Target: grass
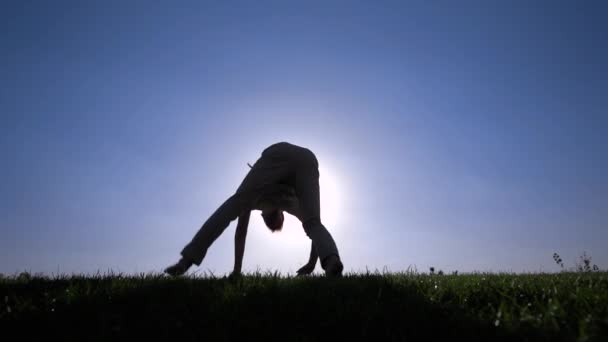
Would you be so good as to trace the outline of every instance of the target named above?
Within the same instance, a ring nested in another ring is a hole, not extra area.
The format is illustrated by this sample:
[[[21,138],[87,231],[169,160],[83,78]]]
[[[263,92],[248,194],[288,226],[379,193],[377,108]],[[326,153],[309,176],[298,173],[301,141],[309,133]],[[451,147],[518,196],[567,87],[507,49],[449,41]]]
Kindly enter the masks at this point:
[[[405,274],[350,274],[338,279],[319,277],[299,278],[260,273],[250,274],[235,280],[215,277],[193,277],[171,278],[160,275],[127,276],[123,275],[90,276],[34,277],[27,275],[0,278],[0,329],[5,337],[14,332],[21,338],[48,338],[66,340],[141,340],[145,339],[230,340],[250,338],[277,340],[312,341],[339,335],[340,339],[415,340],[452,340],[458,337],[465,340],[562,341],[608,341],[608,272],[563,273],[554,274],[471,274],[449,275]]]

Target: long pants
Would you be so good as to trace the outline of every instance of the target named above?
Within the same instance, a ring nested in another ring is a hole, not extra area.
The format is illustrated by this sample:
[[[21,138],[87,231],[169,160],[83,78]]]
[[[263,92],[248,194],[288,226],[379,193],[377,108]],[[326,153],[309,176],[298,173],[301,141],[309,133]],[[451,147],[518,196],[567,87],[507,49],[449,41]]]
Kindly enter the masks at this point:
[[[232,221],[245,211],[255,209],[256,201],[265,187],[275,184],[284,184],[292,186],[295,190],[299,205],[298,210],[294,213],[302,223],[306,234],[310,239],[320,258],[322,266],[325,258],[331,255],[339,256],[335,241],[320,220],[320,199],[318,162],[315,156],[310,150],[284,142],[275,144],[265,149],[234,194],[223,203],[207,220],[196,234],[192,240],[181,252],[183,256],[193,261],[196,265],[200,265],[212,243],[216,240]]]

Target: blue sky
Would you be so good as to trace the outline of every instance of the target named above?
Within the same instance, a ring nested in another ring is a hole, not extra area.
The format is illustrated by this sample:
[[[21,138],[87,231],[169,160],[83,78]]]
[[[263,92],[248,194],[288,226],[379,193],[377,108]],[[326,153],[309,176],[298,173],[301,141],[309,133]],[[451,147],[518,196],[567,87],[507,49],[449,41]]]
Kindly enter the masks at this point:
[[[585,250],[601,268],[608,269],[608,153],[606,133],[608,129],[608,6],[603,1],[567,2],[551,1],[247,2],[42,1],[3,3],[0,13],[0,153],[0,272],[8,274],[24,270],[47,273],[158,272],[173,262],[206,218],[234,191],[263,148],[275,142],[287,141],[313,149],[321,164],[322,217],[337,242],[347,271],[427,269],[432,266],[445,271],[558,271],[550,256],[558,251],[568,268]],[[296,220],[290,217],[282,234],[271,234],[253,214],[243,269],[294,272],[307,260],[309,241]],[[193,272],[229,273],[233,262],[234,222],[211,248],[203,264]]]

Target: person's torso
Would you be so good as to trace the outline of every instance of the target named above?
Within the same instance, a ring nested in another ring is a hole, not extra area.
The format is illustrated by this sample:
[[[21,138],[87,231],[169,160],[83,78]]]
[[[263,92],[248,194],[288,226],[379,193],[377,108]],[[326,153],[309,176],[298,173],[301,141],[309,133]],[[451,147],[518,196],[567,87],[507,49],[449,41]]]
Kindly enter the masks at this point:
[[[254,209],[260,210],[269,209],[277,209],[291,213],[296,213],[299,207],[299,202],[294,188],[289,185],[277,183],[278,184],[271,184],[264,187],[254,201]]]
[[[281,142],[272,145],[263,150],[260,159],[264,165],[272,167],[288,167],[294,169],[318,168],[318,161],[314,153],[310,149],[285,142]]]

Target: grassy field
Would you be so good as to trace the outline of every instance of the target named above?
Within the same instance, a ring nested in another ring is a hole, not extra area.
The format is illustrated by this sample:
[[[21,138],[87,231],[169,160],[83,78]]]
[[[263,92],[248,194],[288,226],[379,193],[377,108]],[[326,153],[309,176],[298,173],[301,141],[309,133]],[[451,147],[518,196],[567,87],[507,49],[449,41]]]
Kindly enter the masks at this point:
[[[340,339],[417,340],[453,340],[457,337],[467,340],[562,341],[608,341],[608,272],[603,272],[548,274],[475,274],[453,275],[401,274],[351,274],[339,279],[319,277],[298,278],[269,274],[250,274],[235,280],[215,277],[180,278],[174,279],[159,275],[126,276],[122,275],[57,277],[50,278],[25,275],[0,278],[0,326],[3,337],[12,332],[20,338],[37,338],[69,340],[131,340],[179,338],[189,340],[231,340],[249,338],[298,341],[326,340],[330,337],[339,335]]]

